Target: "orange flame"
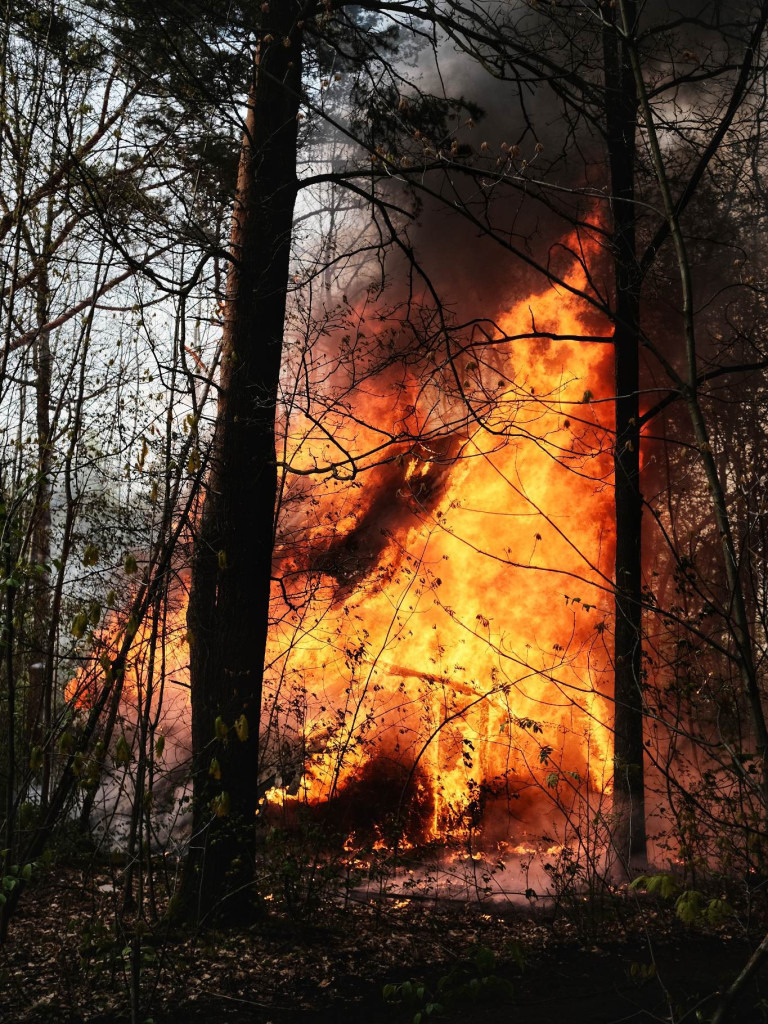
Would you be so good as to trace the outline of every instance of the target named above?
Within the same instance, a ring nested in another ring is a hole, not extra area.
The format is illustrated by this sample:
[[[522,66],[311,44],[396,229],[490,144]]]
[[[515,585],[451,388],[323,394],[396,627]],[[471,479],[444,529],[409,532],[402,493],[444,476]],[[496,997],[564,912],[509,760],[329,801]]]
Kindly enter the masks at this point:
[[[400,792],[430,790],[425,838],[440,837],[448,827],[474,827],[490,804],[539,800],[542,793],[566,804],[585,792],[608,793],[611,761],[610,653],[607,641],[613,547],[610,436],[613,416],[610,347],[598,341],[611,332],[607,321],[599,325],[587,299],[577,293],[588,288],[585,272],[577,265],[568,272],[565,288],[553,288],[510,305],[484,343],[471,343],[425,382],[403,376],[387,389],[370,386],[354,396],[351,421],[366,424],[417,424],[423,441],[405,443],[396,465],[378,466],[360,485],[353,475],[313,485],[309,543],[326,554],[306,570],[304,603],[283,603],[271,650],[274,682],[270,738],[276,748],[298,745],[304,765],[300,783],[276,788],[271,800],[321,803],[362,782],[372,760],[400,766]],[[288,445],[294,465],[306,468],[326,458],[331,443],[299,414],[293,417]],[[360,427],[356,435],[348,428],[343,442],[350,464],[379,436],[373,427]],[[283,562],[301,577],[299,560]],[[564,339],[597,334],[595,342]],[[438,421],[450,425],[439,438]]]
[[[448,831],[481,829],[514,852],[535,850],[528,839],[556,803],[565,812],[610,793],[612,745],[610,618],[613,547],[611,431],[613,422],[611,347],[598,341],[611,333],[584,296],[589,287],[584,269],[575,264],[564,277],[565,284],[510,303],[491,329],[478,329],[448,356],[427,355],[417,374],[394,359],[380,372],[352,380],[324,423],[296,405],[286,419],[285,458],[303,474],[335,461],[335,473],[315,476],[284,503],[282,537],[276,556],[283,585],[274,594],[275,618],[268,653],[264,718],[265,777],[273,770],[272,806],[331,805],[345,794],[351,811],[379,801],[368,813],[379,847],[384,810],[406,821],[412,839],[439,839]],[[166,665],[177,682],[187,683],[184,608],[174,610],[174,639],[166,644]],[[381,349],[394,345],[387,321],[374,318],[372,332]],[[82,672],[68,686],[68,698],[82,703],[89,686]],[[137,680],[150,634],[145,623],[135,639]],[[356,310],[353,337],[341,337],[340,349],[363,337],[364,313]],[[354,821],[347,845],[356,846]],[[357,463],[370,466],[358,480]],[[106,630],[105,645],[120,632]]]

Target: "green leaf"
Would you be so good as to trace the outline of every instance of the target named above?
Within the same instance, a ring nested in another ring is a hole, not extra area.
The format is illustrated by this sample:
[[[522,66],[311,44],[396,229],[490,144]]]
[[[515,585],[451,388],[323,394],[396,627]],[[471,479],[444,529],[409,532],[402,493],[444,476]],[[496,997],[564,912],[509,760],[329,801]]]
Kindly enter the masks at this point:
[[[88,543],[85,548],[82,559],[83,566],[93,566],[98,563],[100,554],[99,548],[96,544]]]
[[[708,923],[713,926],[718,926],[724,923],[734,913],[731,907],[724,899],[714,898],[708,904],[705,913]]]
[[[682,892],[678,898],[675,905],[675,911],[677,916],[684,924],[689,925],[694,924],[702,915],[704,897],[698,891],[692,890]]]
[[[474,961],[477,969],[482,975],[488,975],[492,973],[496,966],[496,958],[492,950],[482,945],[475,953]]]
[[[212,811],[216,817],[221,818],[228,816],[230,809],[230,795],[225,791],[213,798],[210,805]]]
[[[648,878],[646,887],[649,894],[659,896],[663,899],[671,899],[679,891],[679,887],[676,881],[670,874],[663,872]]]
[[[113,756],[114,763],[118,765],[123,764],[128,764],[131,759],[131,754],[130,747],[124,735],[121,735],[116,743],[114,757]]]
[[[80,639],[84,636],[89,620],[87,611],[79,611],[72,621],[71,630],[72,635],[77,639]]]

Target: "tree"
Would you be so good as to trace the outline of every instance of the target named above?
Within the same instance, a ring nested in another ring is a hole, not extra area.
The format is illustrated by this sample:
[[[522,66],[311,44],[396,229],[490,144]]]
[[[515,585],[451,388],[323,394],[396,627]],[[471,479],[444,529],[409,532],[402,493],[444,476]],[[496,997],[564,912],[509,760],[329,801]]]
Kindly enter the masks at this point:
[[[236,891],[252,871],[255,817],[258,807],[258,743],[261,708],[261,686],[268,624],[277,479],[275,429],[296,183],[295,168],[301,88],[303,32],[297,21],[298,7],[285,4],[265,12],[259,27],[261,38],[254,60],[235,199],[231,237],[231,262],[227,284],[218,411],[211,455],[211,472],[196,543],[188,618],[192,641],[191,670],[196,790],[196,826],[201,828],[213,809],[218,827],[206,829],[200,877],[196,880],[206,909],[217,899],[226,874],[233,872]],[[221,790],[214,794],[208,775],[212,740],[218,739]]]

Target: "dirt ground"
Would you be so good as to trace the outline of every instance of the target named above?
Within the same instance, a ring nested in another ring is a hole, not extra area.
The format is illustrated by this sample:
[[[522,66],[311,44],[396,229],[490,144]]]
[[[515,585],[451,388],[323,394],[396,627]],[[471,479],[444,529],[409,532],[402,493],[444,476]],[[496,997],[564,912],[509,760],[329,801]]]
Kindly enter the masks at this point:
[[[638,943],[612,943],[588,949],[567,943],[523,968],[501,962],[497,971],[512,981],[513,990],[507,998],[466,999],[445,1008],[439,1019],[494,1024],[524,1020],[544,1024],[646,1024],[669,1020],[672,1008],[678,1020],[687,1010],[689,1021],[708,1019],[695,1013],[712,1008],[717,979],[727,982],[739,971],[749,952],[741,943],[708,937],[686,942],[659,942],[654,950],[663,964],[658,979],[644,979],[631,976],[632,963],[648,962],[648,947]],[[242,1024],[334,1024],[406,1024],[412,1020],[415,1009],[384,1003],[380,979],[340,975],[323,1009],[309,1007],[314,995],[309,987],[294,1000],[265,1007],[231,1007],[226,1011],[215,998],[202,1000],[192,1014],[188,1005],[182,1014],[161,1019],[177,1024],[208,1021],[217,1018]],[[768,993],[765,975],[761,985],[753,985],[734,1009],[732,1019],[739,1024],[758,1024],[768,1019],[767,1004],[760,998]],[[448,965],[426,965],[419,978],[435,983]]]
[[[551,908],[535,913],[505,905],[444,903],[418,899],[329,901],[293,914],[271,908],[250,928],[227,932],[179,933],[160,921],[142,927],[142,1002],[135,1020],[157,1024],[203,1024],[208,1021],[259,1024],[410,1024],[418,1012],[426,1019],[499,1024],[522,1020],[545,1024],[643,1024],[668,1020],[705,1021],[715,993],[737,975],[749,956],[751,946],[734,921],[717,929],[685,928],[662,906],[646,901],[640,922],[636,903],[617,903],[598,919],[582,907]],[[120,896],[107,875],[89,878],[72,871],[50,873],[39,879],[25,897],[6,946],[0,950],[0,1022],[26,1024],[49,1021],[70,1024],[116,1024],[130,1020],[130,946],[137,941],[135,928],[120,930]],[[745,992],[731,1019],[737,1024],[768,1022],[768,972],[763,971]]]

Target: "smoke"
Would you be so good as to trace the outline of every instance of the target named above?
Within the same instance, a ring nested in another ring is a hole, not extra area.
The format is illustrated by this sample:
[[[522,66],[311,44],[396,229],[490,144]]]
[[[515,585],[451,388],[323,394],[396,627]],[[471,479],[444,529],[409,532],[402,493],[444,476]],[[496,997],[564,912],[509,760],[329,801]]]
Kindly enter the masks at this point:
[[[138,725],[140,714],[134,699],[127,695],[122,699],[119,717],[120,731],[104,761],[104,768],[93,802],[89,824],[97,846],[112,851],[126,852],[133,831],[134,855],[145,845],[154,853],[182,855],[191,822],[190,744],[191,724],[188,691],[169,683],[157,703],[157,724],[154,747],[143,744]],[[144,784],[140,792],[137,786],[138,762],[151,760],[151,768],[145,763]],[[126,741],[131,754],[126,758],[118,756],[116,748],[121,737]],[[141,813],[137,821],[137,808],[151,814]]]
[[[461,445],[461,438],[442,438],[437,448],[441,451],[427,450],[420,443],[410,447],[407,456],[394,456],[392,460],[366,476],[364,493],[360,496],[359,507],[353,513],[354,525],[344,534],[333,533],[319,549],[309,551],[307,573],[320,573],[333,577],[337,584],[334,600],[341,603],[368,580],[377,567],[384,551],[391,546],[392,535],[406,531],[436,509],[444,496],[450,477],[451,467]],[[417,479],[410,478],[415,462],[422,468]]]

